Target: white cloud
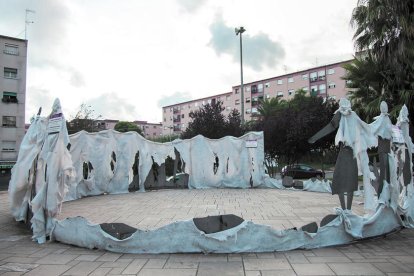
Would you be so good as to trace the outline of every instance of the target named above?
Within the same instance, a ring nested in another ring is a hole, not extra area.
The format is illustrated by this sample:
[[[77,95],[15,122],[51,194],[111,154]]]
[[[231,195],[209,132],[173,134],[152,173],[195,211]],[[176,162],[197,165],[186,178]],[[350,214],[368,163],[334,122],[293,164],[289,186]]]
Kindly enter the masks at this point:
[[[105,117],[115,119],[161,121],[162,115],[161,105],[228,92],[240,82],[239,55],[239,40],[234,31],[234,27],[244,26],[247,30],[243,35],[245,72],[245,82],[271,77],[284,72],[283,65],[293,69],[311,65],[317,57],[320,62],[352,52],[352,33],[349,28],[349,18],[357,0],[344,0],[340,1],[322,0],[307,1],[295,0],[284,2],[268,0],[247,1],[223,0],[198,1],[188,0],[165,1],[107,0],[22,0],[0,1],[0,35],[24,37],[25,8],[37,11],[28,18],[35,22],[28,27],[29,39],[26,122],[41,103],[47,110],[56,96],[60,98],[64,111],[70,114],[76,111],[81,102],[89,103]]]

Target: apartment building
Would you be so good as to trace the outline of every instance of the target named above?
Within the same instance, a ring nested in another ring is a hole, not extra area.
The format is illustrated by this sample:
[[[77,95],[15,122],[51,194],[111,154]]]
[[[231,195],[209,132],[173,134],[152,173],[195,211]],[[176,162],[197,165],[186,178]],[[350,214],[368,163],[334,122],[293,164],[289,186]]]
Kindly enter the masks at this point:
[[[163,135],[168,135],[179,134],[187,128],[188,124],[191,120],[189,116],[190,112],[198,110],[201,106],[219,101],[223,102],[223,106],[225,109],[223,113],[227,116],[232,109],[236,108],[232,91],[226,93],[220,94],[204,98],[184,102],[168,106],[162,107],[163,117]]]
[[[246,121],[257,119],[258,111],[257,109],[261,100],[268,99],[276,97],[285,100],[289,100],[293,98],[297,90],[302,89],[313,95],[316,95],[327,98],[338,99],[347,95],[346,82],[342,78],[345,74],[345,69],[341,66],[353,60],[344,61],[318,66],[302,70],[244,84],[244,99],[241,98],[240,85],[232,86],[232,92],[230,92],[162,107],[163,117],[164,135],[173,134],[178,134],[185,130],[190,121],[189,114],[191,111],[196,110],[205,104],[218,100],[222,101],[225,108],[225,115],[235,108],[241,112],[241,101],[244,101],[244,112],[243,116]]]
[[[249,120],[256,119],[258,112],[257,110],[260,100],[272,98],[276,97],[285,100],[289,100],[293,98],[297,90],[302,89],[313,95],[329,98],[338,99],[347,95],[346,81],[341,78],[345,75],[345,69],[341,66],[353,60],[347,60],[341,62],[319,66],[307,69],[266,79],[244,84],[244,116],[245,120]],[[239,111],[241,108],[241,101],[240,84],[232,88],[232,95],[234,99],[234,104]]]
[[[142,131],[144,137],[148,139],[152,139],[157,138],[163,135],[163,128],[161,123],[150,123],[146,121],[141,121],[138,120],[131,122],[137,125]],[[116,124],[120,121],[119,120],[107,119],[103,120],[101,120],[97,121],[98,128],[97,129],[101,130],[110,129],[114,129]]]
[[[25,110],[26,88],[27,45],[27,40],[4,36],[0,35],[0,66],[1,73],[0,82],[0,93],[1,97],[0,108],[0,117],[1,121],[0,130],[0,171],[9,170],[16,162],[19,148],[25,133]]]

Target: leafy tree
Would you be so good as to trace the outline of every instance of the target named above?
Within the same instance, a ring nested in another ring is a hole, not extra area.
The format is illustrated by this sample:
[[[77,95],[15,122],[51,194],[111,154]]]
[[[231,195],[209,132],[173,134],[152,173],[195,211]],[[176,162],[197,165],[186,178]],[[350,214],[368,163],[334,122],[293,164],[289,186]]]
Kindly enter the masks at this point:
[[[347,70],[352,69],[345,78],[353,82],[350,87],[354,89],[351,94],[352,104],[357,107],[362,114],[368,118],[379,113],[379,104],[380,100],[386,100],[389,105],[392,115],[396,115],[403,104],[408,105],[411,121],[414,119],[414,49],[413,45],[414,39],[414,0],[359,0],[357,6],[353,12],[351,23],[355,29],[354,37],[356,50],[363,52],[364,57],[354,60],[354,68],[346,68]],[[365,77],[366,81],[360,81]]]
[[[97,123],[97,119],[98,120],[103,116],[99,115],[96,115],[95,112],[90,105],[86,105],[85,103],[82,103],[78,112],[73,117],[71,121],[67,122],[67,126],[69,134],[75,133],[80,131],[83,130],[90,132],[91,132],[102,130],[98,127]]]
[[[334,111],[338,108],[338,104],[332,100],[327,100],[321,97],[315,96],[306,96],[304,91],[297,91],[294,98],[282,105],[277,109],[268,117],[263,117],[257,123],[256,130],[264,130],[265,156],[268,161],[275,160],[279,162],[285,162],[289,164],[297,161],[311,150],[316,150],[318,151],[332,147],[334,134],[326,137],[314,144],[309,144],[307,141],[310,137],[332,120]]]
[[[119,121],[114,127],[115,130],[121,132],[125,132],[134,131],[141,135],[142,136],[144,136],[142,132],[141,128],[140,128],[135,124],[131,122],[123,121]]]
[[[191,111],[189,115],[192,120],[189,124],[186,130],[182,133],[181,138],[184,139],[188,139],[200,134],[208,138],[215,139],[221,138],[225,136],[239,136],[243,134],[243,131],[241,125],[240,115],[238,111],[234,110],[229,114],[227,118],[222,114],[224,108],[221,101],[216,101],[218,102],[213,102],[204,106],[200,109],[196,111]]]

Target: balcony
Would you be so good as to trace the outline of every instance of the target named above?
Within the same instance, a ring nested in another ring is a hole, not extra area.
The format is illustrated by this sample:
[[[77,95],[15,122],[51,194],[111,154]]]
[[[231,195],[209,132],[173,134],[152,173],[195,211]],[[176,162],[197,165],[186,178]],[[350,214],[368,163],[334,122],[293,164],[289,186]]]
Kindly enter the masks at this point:
[[[178,132],[182,130],[181,129],[180,126],[174,126],[173,129],[174,132]]]
[[[175,118],[173,120],[174,123],[181,122],[181,118],[179,117]]]
[[[173,114],[175,114],[180,113],[180,109],[178,108],[173,108]]]

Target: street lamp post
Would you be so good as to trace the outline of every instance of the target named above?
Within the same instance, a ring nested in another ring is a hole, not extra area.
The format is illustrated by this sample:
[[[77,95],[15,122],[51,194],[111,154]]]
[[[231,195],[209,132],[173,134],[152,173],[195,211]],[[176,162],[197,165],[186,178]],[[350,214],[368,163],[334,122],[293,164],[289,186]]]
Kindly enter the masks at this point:
[[[244,27],[241,26],[240,28],[235,28],[235,30],[236,36],[240,34],[240,57],[241,83],[241,122],[243,125],[244,121],[244,93],[243,74],[243,67],[242,48],[242,33],[246,31]]]

